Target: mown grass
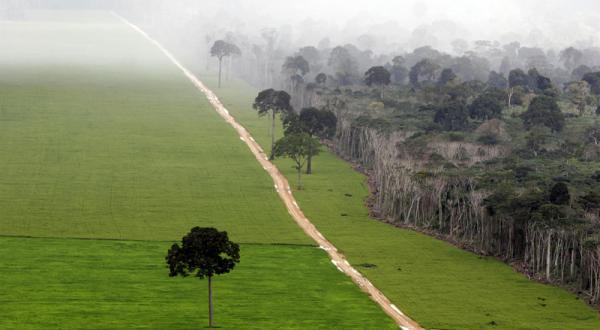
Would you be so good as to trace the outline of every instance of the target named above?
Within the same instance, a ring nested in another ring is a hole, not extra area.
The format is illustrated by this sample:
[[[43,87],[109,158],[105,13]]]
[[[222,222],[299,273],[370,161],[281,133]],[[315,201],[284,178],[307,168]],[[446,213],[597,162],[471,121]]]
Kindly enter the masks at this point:
[[[122,241],[75,239],[29,239],[0,237],[0,270],[0,329],[200,329],[207,325],[207,281],[194,278],[169,278],[164,258],[169,242],[144,241]],[[310,246],[241,244],[242,261],[231,273],[216,277],[213,282],[216,325],[223,329],[393,329],[397,328],[356,286],[331,265],[324,251]]]
[[[600,329],[600,315],[575,296],[562,289],[533,282],[496,259],[481,257],[459,249],[447,243],[413,231],[397,228],[370,218],[363,201],[369,193],[364,176],[354,171],[350,165],[329,152],[325,152],[315,158],[313,165],[314,174],[304,178],[305,190],[293,191],[303,211],[322,233],[340,249],[354,265],[370,264],[376,267],[358,267],[366,276],[406,313],[428,329]],[[254,136],[268,150],[268,119],[259,119],[250,106],[257,91],[241,81],[229,81],[220,89],[214,89],[228,109]],[[289,161],[277,159],[276,163],[293,184],[295,180],[295,174]],[[211,86],[215,86],[214,75],[205,74],[200,77]]]
[[[1,23],[0,62],[0,329],[180,329],[203,328],[206,323],[206,283],[193,278],[169,279],[163,258],[172,241],[177,240],[193,226],[212,226],[228,231],[232,240],[243,243],[239,268],[215,281],[216,320],[219,326],[229,329],[315,329],[348,328],[383,329],[396,328],[392,321],[345,276],[337,271],[324,252],[317,249],[292,220],[275,193],[272,182],[231,127],[218,116],[205,99],[161,53],[139,35],[107,14],[50,12],[33,15],[34,21]]]

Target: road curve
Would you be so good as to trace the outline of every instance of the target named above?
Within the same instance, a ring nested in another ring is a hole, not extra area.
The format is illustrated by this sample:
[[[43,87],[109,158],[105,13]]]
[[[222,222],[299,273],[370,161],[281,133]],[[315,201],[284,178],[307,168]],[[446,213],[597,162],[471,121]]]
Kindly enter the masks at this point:
[[[236,130],[243,142],[247,145],[258,161],[273,179],[276,190],[291,216],[304,231],[309,236],[330,256],[332,262],[339,270],[347,275],[385,311],[402,329],[423,330],[423,328],[403,313],[379,290],[365,277],[353,267],[349,263],[343,254],[338,251],[335,246],[324,237],[302,212],[294,198],[287,180],[281,173],[276,166],[269,161],[267,156],[258,143],[252,138],[251,134],[230,115],[228,111],[219,100],[215,93],[209,89],[193,74],[188,70],[165,48],[141,29],[121,16],[113,12],[112,14],[121,21],[139,33],[163,52],[183,73],[207,98],[219,115]]]

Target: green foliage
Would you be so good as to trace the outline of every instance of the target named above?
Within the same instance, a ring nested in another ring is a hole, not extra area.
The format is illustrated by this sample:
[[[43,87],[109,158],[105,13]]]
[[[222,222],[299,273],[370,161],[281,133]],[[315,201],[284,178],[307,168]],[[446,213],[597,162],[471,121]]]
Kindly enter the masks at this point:
[[[468,128],[468,113],[465,105],[461,102],[454,101],[446,104],[440,107],[436,112],[434,118],[434,122],[442,126],[444,130],[452,131],[456,131],[465,130]]]
[[[290,103],[291,97],[287,92],[283,91],[277,91],[273,89],[267,89],[258,93],[257,97],[256,97],[252,106],[256,111],[257,109],[259,115],[263,116],[272,111],[275,113],[286,113],[292,111],[292,107]]]
[[[215,41],[210,50],[211,56],[216,57],[220,60],[224,57],[234,55],[241,55],[241,50],[234,44],[221,40]]]
[[[583,75],[582,80],[587,82],[588,83],[590,87],[592,92],[596,95],[600,95],[600,72],[590,72]]]
[[[532,101],[529,106],[527,111],[521,115],[526,128],[529,129],[537,125],[543,125],[549,128],[553,131],[561,131],[565,124],[564,116],[554,98],[546,96],[537,96]]]
[[[554,204],[561,205],[565,205],[569,203],[570,201],[570,196],[569,191],[567,185],[563,182],[559,182],[552,186],[549,196],[549,201]]]
[[[173,244],[169,250],[166,259],[170,271],[168,276],[184,276],[193,275],[199,278],[210,277],[230,272],[240,260],[239,245],[230,241],[226,232],[221,232],[213,228],[206,228],[194,227],[182,238],[181,245]]]
[[[503,100],[500,100],[495,94],[489,93],[485,93],[479,95],[472,103],[469,107],[469,114],[471,118],[482,120],[488,120],[494,118],[501,118],[502,114],[503,104]]]
[[[384,86],[390,84],[391,80],[390,79],[391,76],[389,71],[382,66],[374,66],[367,70],[364,75],[364,79],[365,83],[369,86],[375,85],[380,86]]]

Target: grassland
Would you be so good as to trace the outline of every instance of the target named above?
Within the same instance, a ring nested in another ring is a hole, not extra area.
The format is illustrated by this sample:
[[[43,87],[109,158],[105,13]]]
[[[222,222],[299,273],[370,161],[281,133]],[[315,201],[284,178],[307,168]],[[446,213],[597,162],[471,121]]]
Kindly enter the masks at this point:
[[[533,282],[496,259],[481,257],[454,247],[449,244],[412,231],[396,228],[370,218],[363,200],[369,195],[364,176],[354,171],[351,166],[328,151],[317,157],[313,164],[314,175],[304,177],[305,190],[293,192],[304,212],[326,237],[346,255],[351,263],[355,265],[402,310],[428,329],[600,329],[600,315],[575,296],[561,289]],[[251,131],[257,141],[268,147],[268,120],[259,119],[250,106],[257,91],[240,81],[230,81],[220,89],[214,89],[230,112]],[[295,179],[295,173],[290,162],[278,159],[277,164],[292,183]],[[211,86],[216,86],[214,76],[207,74],[200,77]],[[377,267],[359,267],[368,263]]]
[[[1,24],[0,54],[0,276],[0,329],[132,329],[191,329],[206,325],[206,283],[192,278],[178,279],[168,278],[163,258],[172,241],[177,240],[193,226],[213,226],[229,232],[233,240],[242,243],[242,261],[237,270],[215,280],[216,323],[226,329],[320,329],[342,328],[387,329],[396,328],[390,319],[331,264],[324,252],[316,248],[291,219],[273,190],[272,182],[231,128],[217,116],[206,100],[155,48],[108,14],[47,12],[32,15],[33,21]]]
[[[175,329],[203,328],[206,323],[206,281],[190,278],[167,278],[163,261],[166,242],[69,239],[27,239],[2,237],[0,241],[0,268],[2,272],[0,279],[0,329],[130,329],[134,328]],[[218,326],[227,329],[391,329],[396,328],[376,306],[368,301],[364,294],[333,267],[323,251],[309,246],[283,246],[241,244],[242,261],[232,273],[215,278],[213,289],[215,294],[215,316]]]

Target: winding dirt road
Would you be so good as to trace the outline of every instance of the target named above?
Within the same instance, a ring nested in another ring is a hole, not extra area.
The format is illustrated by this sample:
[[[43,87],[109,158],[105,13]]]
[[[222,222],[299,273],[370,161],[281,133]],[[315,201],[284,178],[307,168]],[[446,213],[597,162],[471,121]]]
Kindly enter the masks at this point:
[[[117,14],[113,13],[118,19],[139,33],[163,52],[207,98],[219,115],[237,131],[241,140],[245,142],[258,161],[273,179],[276,191],[285,205],[289,213],[306,234],[319,244],[329,255],[333,264],[342,272],[347,275],[366,293],[403,329],[419,330],[424,329],[403,313],[379,290],[347,261],[344,255],[339,252],[334,245],[327,240],[308,219],[300,209],[292,193],[288,182],[275,165],[271,163],[265,153],[259,145],[252,137],[250,133],[231,116],[228,111],[219,100],[215,93],[209,89],[193,74],[188,70],[167,50],[159,43],[138,27]]]

